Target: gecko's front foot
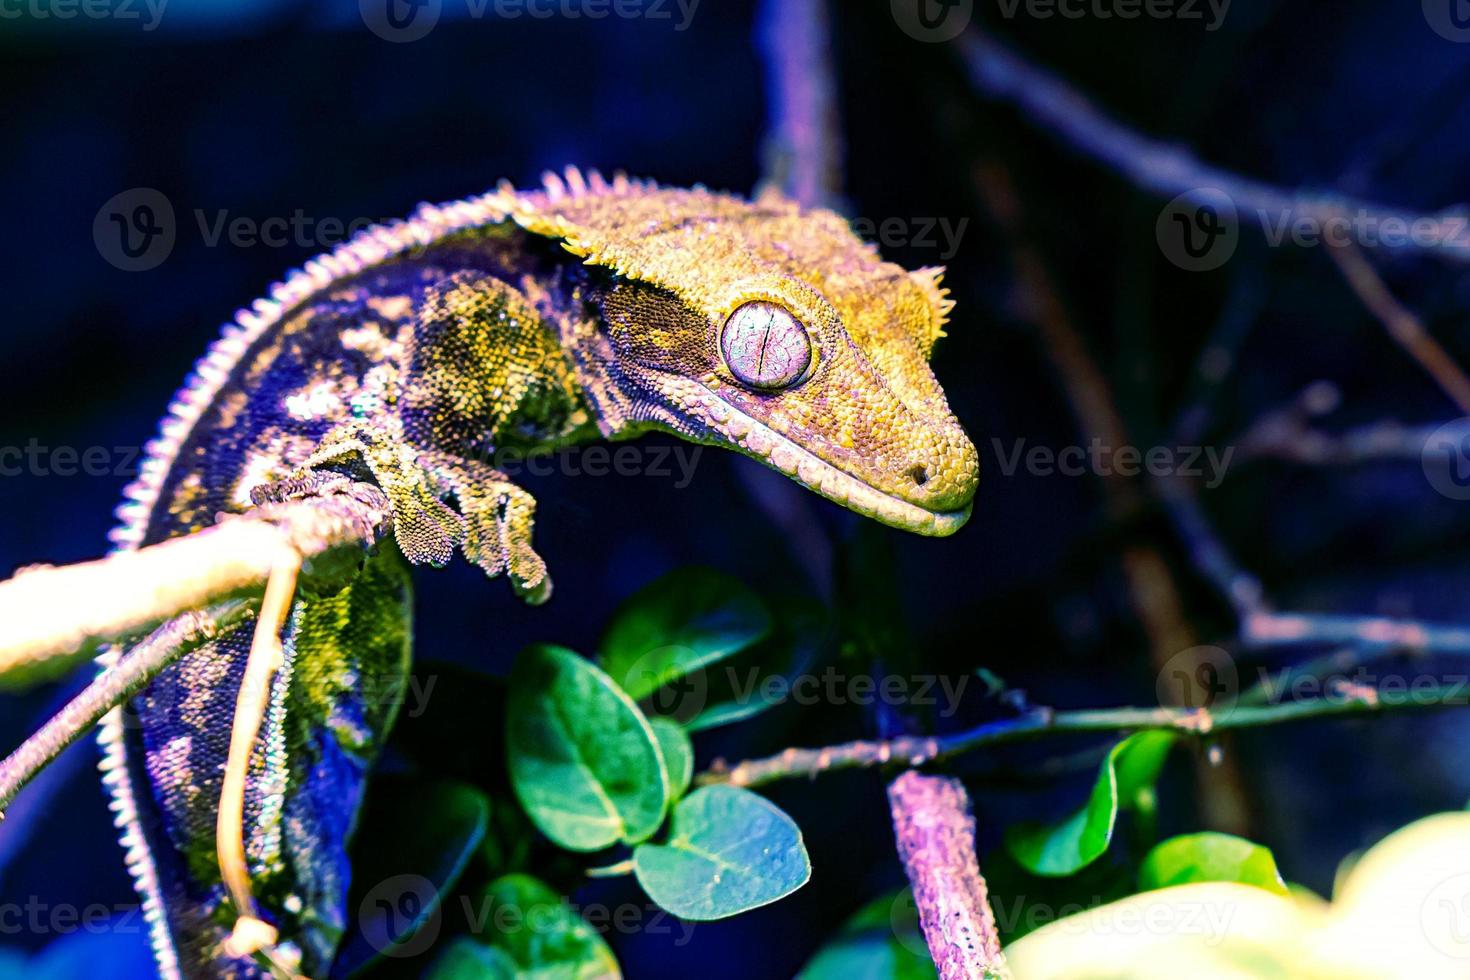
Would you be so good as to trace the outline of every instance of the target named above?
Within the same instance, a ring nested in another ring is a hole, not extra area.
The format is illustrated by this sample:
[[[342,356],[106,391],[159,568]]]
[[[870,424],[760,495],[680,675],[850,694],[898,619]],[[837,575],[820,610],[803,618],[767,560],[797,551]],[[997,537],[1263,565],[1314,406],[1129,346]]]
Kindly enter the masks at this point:
[[[531,545],[536,501],[531,495],[489,464],[439,452],[417,453],[412,447],[375,424],[356,420],[331,430],[304,464],[287,478],[256,488],[251,494],[255,504],[329,492],[335,484],[356,479],[370,480],[386,494],[393,514],[395,537],[403,554],[412,562],[442,566],[450,560],[457,546],[491,577],[506,573],[516,594],[532,605],[544,602],[552,592],[545,562]],[[440,498],[451,493],[460,507],[457,513]]]
[[[366,474],[387,496],[393,515],[395,537],[402,553],[410,562],[441,567],[452,559],[455,547],[465,542],[466,522],[439,498],[437,487],[412,448],[382,428],[368,422],[347,422],[327,434],[313,454],[288,478],[251,492],[256,502],[318,491],[343,478],[343,471],[356,476],[355,470],[366,469]]]
[[[445,477],[459,504],[466,527],[464,550],[466,557],[480,566],[491,578],[505,572],[517,595],[532,605],[542,604],[551,596],[552,584],[545,562],[531,544],[536,502],[530,493],[512,482],[508,476],[480,461],[440,458],[434,468]]]

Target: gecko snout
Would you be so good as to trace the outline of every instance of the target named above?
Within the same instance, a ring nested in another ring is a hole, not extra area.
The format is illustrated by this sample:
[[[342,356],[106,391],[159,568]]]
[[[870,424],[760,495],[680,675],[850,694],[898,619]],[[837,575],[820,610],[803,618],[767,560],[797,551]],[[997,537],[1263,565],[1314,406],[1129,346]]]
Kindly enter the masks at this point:
[[[962,509],[973,499],[978,483],[978,455],[973,444],[958,427],[949,425],[921,440],[898,468],[894,488],[898,496],[931,511],[942,512]]]

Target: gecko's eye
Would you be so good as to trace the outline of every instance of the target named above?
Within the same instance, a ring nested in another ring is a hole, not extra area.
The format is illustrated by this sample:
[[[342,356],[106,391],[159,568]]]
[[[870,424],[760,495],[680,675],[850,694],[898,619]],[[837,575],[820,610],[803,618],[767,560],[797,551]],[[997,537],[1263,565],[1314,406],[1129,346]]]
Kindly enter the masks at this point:
[[[773,302],[757,301],[743,304],[728,317],[721,334],[721,350],[727,366],[737,379],[750,387],[769,390],[789,387],[804,377],[812,358],[811,342],[807,332],[791,313]]]

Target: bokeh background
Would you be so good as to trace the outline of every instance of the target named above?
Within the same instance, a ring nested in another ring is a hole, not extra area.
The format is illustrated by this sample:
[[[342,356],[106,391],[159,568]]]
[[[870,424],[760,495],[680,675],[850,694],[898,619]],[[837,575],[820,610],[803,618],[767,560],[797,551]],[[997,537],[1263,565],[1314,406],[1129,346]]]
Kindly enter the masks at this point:
[[[1026,241],[1110,390],[1132,446],[1235,448],[1224,482],[1194,490],[1222,538],[1281,608],[1465,621],[1467,504],[1436,492],[1410,450],[1305,460],[1303,425],[1325,439],[1386,423],[1432,428],[1461,414],[1352,295],[1324,248],[1277,247],[1247,225],[1230,260],[1204,273],[1178,268],[1155,235],[1163,205],[972,89],[955,45],[914,38],[884,1],[841,0],[832,17],[846,213],[866,220],[887,257],[910,267],[944,264],[958,309],[933,364],[982,455],[982,486],[971,525],[947,541],[876,532],[737,457],[706,451],[688,487],[649,477],[539,479],[538,541],[558,584],[552,606],[533,611],[465,565],[419,575],[418,657],[497,675],[525,643],[547,639],[589,652],[616,604],[656,576],[690,562],[722,567],[777,598],[839,595],[843,568],[883,572],[891,634],[924,669],[959,676],[983,666],[1039,703],[1076,707],[1156,703],[1157,643],[1141,620],[1123,562],[1143,549],[1169,569],[1196,642],[1222,644],[1247,677],[1310,651],[1239,650],[1229,608],[1199,573],[1155,501],[1119,510],[1099,478],[1003,470],[1014,447],[1087,445],[1048,334],[1037,327],[1039,297],[993,207],[997,186],[1009,186]],[[217,326],[289,268],[334,243],[332,224],[384,219],[570,163],[745,192],[760,182],[772,94],[753,3],[642,4],[642,16],[591,19],[571,0],[544,19],[444,0],[434,28],[412,42],[386,40],[369,3],[171,0],[157,17],[143,3],[62,19],[63,5],[36,0],[0,16],[0,216],[0,447],[41,447],[40,460],[0,479],[0,571],[100,556],[129,464]],[[1435,3],[1235,1],[1214,18],[1041,17],[989,0],[973,4],[971,25],[1073,83],[1114,116],[1223,167],[1289,189],[1307,185],[1428,211],[1470,198],[1470,47],[1435,29]],[[1339,861],[1411,819],[1470,799],[1464,714],[1444,711],[1243,732],[1222,744],[1228,791],[1201,791],[1213,774],[1199,754],[1179,753],[1167,773],[1160,817],[1170,830],[1231,829],[1271,846],[1287,878],[1328,891]],[[630,977],[789,977],[863,901],[901,884],[880,778],[856,772],[772,788],[806,833],[816,873],[793,899],[725,923],[699,925],[686,945],[641,932],[607,934]],[[48,909],[134,906],[88,744],[73,750],[0,826],[0,901]],[[966,761],[986,849],[1011,821],[1063,813],[1085,794],[1104,743],[1084,740],[1009,750]],[[898,722],[840,705],[784,706],[756,723],[697,740],[700,763],[883,733]],[[1470,278],[1460,264],[1417,253],[1379,250],[1369,257],[1456,360],[1470,358]],[[0,944],[48,956],[56,976],[130,975],[146,965],[139,931],[82,932],[0,917]],[[94,230],[110,199],[143,188],[159,191],[174,213],[168,254],[136,272]],[[15,746],[70,689],[63,684],[0,702],[0,743]],[[303,229],[272,245],[213,238],[218,221],[292,219]],[[106,449],[105,473],[57,475],[57,448]],[[1005,704],[977,696],[942,728],[1006,714]],[[582,902],[640,900],[617,882],[580,895]],[[493,743],[499,719],[481,716],[459,730]],[[1263,449],[1261,420],[1286,418],[1284,436]],[[1431,668],[1422,657],[1393,667],[1410,676]]]

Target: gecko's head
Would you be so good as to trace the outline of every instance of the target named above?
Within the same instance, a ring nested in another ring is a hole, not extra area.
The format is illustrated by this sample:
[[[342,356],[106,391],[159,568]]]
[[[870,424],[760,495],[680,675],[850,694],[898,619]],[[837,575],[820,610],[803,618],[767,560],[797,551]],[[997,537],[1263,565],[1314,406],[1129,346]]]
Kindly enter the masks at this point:
[[[570,188],[553,181],[546,194],[522,195],[517,220],[532,230],[555,237],[590,264],[616,272],[602,296],[610,390],[593,392],[611,431],[642,425],[669,428],[693,439],[729,447],[777,469],[821,495],[892,526],[928,535],[950,535],[967,521],[978,478],[977,453],[952,413],[927,361],[950,307],[934,269],[911,272],[881,260],[835,213],[802,209],[772,193],[753,202],[700,190],[666,190],[623,181],[584,183],[569,173]]]

